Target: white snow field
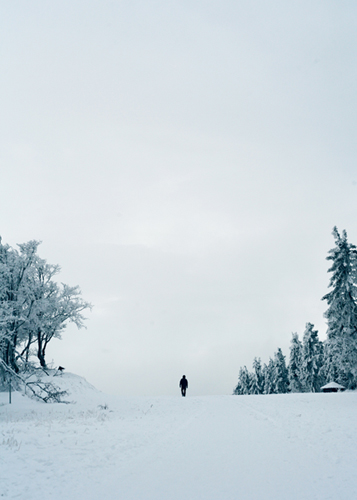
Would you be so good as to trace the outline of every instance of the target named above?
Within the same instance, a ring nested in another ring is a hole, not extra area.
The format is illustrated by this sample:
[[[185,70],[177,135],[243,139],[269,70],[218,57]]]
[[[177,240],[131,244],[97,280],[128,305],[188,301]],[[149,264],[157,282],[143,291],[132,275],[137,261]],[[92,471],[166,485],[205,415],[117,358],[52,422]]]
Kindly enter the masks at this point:
[[[12,499],[101,500],[281,500],[339,499],[350,500],[357,498],[357,392],[257,396],[228,396],[182,397],[178,393],[177,397],[133,398],[117,398],[104,395],[78,376],[67,373],[53,380],[70,393],[71,404],[44,404],[14,392],[11,406],[6,393],[0,393],[0,497]]]

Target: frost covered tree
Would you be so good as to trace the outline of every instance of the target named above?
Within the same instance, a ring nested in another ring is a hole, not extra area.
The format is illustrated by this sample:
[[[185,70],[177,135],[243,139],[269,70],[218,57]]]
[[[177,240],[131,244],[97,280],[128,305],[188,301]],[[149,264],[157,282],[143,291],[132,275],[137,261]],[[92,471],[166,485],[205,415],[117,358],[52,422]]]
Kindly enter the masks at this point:
[[[269,360],[268,364],[264,364],[263,370],[264,380],[264,394],[275,394],[276,392],[275,377],[275,366],[274,362],[272,358],[269,358]]]
[[[33,272],[33,265],[36,259],[36,255],[38,242],[32,241],[25,244],[19,245],[19,251],[13,249],[8,245],[3,245],[0,238],[0,358],[16,373],[20,372],[16,359],[16,348],[23,340],[23,334],[25,325],[31,313],[33,302],[29,288]]]
[[[253,372],[251,375],[251,382],[250,393],[253,394],[263,394],[264,392],[264,376],[260,358],[254,358],[253,363]]]
[[[289,388],[289,383],[288,370],[286,366],[285,358],[280,347],[275,354],[274,359],[270,358],[268,363],[262,366],[260,358],[254,358],[253,365],[253,371],[250,373],[246,366],[240,368],[238,379],[238,383],[234,391],[234,395],[253,394],[275,394],[288,392]]]
[[[300,379],[303,392],[319,392],[322,385],[323,349],[323,344],[319,340],[318,335],[318,331],[313,329],[314,325],[310,323],[307,323],[303,337],[301,353],[301,360]]]
[[[281,348],[278,349],[274,356],[274,361],[275,377],[274,381],[275,385],[275,392],[279,394],[288,392],[289,386],[288,372],[285,361],[285,357],[282,352]]]
[[[307,323],[302,342],[298,338],[297,334],[293,334],[290,349],[290,360],[287,368],[281,349],[276,352],[273,359],[261,369],[260,360],[255,359],[251,375],[246,369],[241,374],[242,381],[239,391],[247,391],[248,386],[251,393],[260,393],[259,374],[261,370],[264,381],[264,394],[291,392],[317,392],[325,382],[335,381],[350,389],[357,389],[357,247],[348,242],[346,231],[339,233],[336,227],[332,230],[336,245],[329,253],[327,260],[331,260],[331,266],[328,271],[332,274],[329,285],[331,291],[324,296],[322,300],[326,300],[328,305],[325,315],[328,327],[326,342],[319,342],[318,334],[311,323]]]
[[[61,333],[69,322],[75,323],[79,329],[84,327],[84,317],[81,312],[90,307],[90,304],[82,300],[80,291],[78,287],[71,287],[65,284],[59,284],[52,279],[60,270],[59,266],[48,265],[45,260],[41,259],[37,263],[35,271],[35,279],[33,283],[34,294],[36,298],[31,314],[29,318],[30,332],[34,338],[36,345],[36,353],[41,366],[46,367],[45,355],[48,344],[54,338],[60,338]]]
[[[290,357],[288,367],[289,388],[291,392],[302,392],[301,375],[301,366],[302,346],[297,333],[293,333],[290,346]]]
[[[248,370],[246,366],[240,368],[238,378],[238,383],[234,391],[235,396],[236,395],[246,395],[251,393],[252,377],[252,375]]]
[[[253,372],[249,372],[246,366],[240,368],[238,378],[238,383],[234,391],[235,395],[262,394],[264,393],[264,375],[262,367],[260,358],[254,358],[253,365]]]
[[[21,368],[26,368],[30,357],[34,352],[42,367],[46,367],[45,354],[48,343],[53,337],[59,337],[68,322],[73,322],[80,328],[84,326],[83,321],[82,311],[92,306],[81,299],[79,287],[73,287],[55,282],[54,277],[60,270],[59,266],[52,266],[38,256],[37,251],[39,242],[33,241],[19,245],[19,250],[14,249],[7,245],[3,245],[0,238],[0,360],[15,373],[19,373]]]
[[[327,339],[325,347],[325,372],[327,380],[333,380],[353,389],[357,387],[357,307],[356,303],[357,293],[356,279],[357,253],[356,246],[348,242],[346,230],[340,235],[335,226],[333,233],[335,240],[335,247],[330,251],[327,260],[333,262],[329,270],[332,274],[329,286],[333,289],[321,299],[327,301],[328,308],[325,314],[328,326],[327,333]]]

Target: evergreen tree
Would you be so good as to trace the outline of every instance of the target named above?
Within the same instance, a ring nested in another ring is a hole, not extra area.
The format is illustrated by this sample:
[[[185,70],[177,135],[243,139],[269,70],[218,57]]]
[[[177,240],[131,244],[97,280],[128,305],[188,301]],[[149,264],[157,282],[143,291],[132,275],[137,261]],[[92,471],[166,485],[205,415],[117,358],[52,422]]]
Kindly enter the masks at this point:
[[[275,366],[274,362],[272,358],[269,358],[269,360],[268,364],[265,364],[263,369],[264,379],[264,394],[272,394],[276,393],[275,376]]]
[[[322,384],[321,370],[323,363],[323,347],[318,338],[318,334],[317,330],[313,330],[314,326],[310,323],[307,323],[303,338],[302,347],[300,378],[303,392],[319,392]]]
[[[332,274],[329,286],[333,289],[321,299],[327,301],[328,308],[325,314],[328,324],[327,337],[325,353],[325,372],[328,380],[339,382],[352,390],[357,387],[357,307],[356,302],[357,292],[356,281],[357,251],[356,246],[348,243],[346,231],[340,235],[336,227],[332,230],[336,246],[329,253],[327,260],[331,260],[332,264],[329,270]]]
[[[301,375],[301,356],[302,346],[297,334],[298,333],[293,333],[290,348],[290,358],[288,366],[289,387],[291,392],[302,392]]]
[[[234,391],[235,396],[236,395],[246,395],[250,394],[252,382],[252,376],[249,372],[246,366],[242,367],[244,368],[241,367],[239,372],[238,379],[238,383]]]
[[[239,369],[238,380],[237,384],[233,392],[234,395],[242,395],[243,393],[243,389],[241,381],[241,375],[242,367]]]
[[[288,391],[289,385],[288,372],[285,361],[285,358],[280,348],[279,347],[274,356],[275,380],[274,379],[275,387],[275,392],[279,394],[280,393],[287,393]]]
[[[264,377],[260,358],[254,358],[253,365],[253,371],[251,379],[251,384],[250,393],[253,394],[263,394],[264,390]]]

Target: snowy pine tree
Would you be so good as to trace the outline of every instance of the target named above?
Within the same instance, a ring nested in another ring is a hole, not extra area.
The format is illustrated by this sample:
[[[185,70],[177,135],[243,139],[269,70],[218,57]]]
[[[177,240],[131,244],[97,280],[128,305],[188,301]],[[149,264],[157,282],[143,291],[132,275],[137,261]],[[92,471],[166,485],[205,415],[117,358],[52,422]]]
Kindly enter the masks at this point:
[[[263,394],[264,390],[264,377],[260,358],[254,358],[253,365],[253,372],[251,375],[251,382],[250,393],[253,394]]]
[[[290,392],[302,392],[301,375],[301,366],[302,346],[297,334],[298,333],[293,333],[290,348],[290,358],[288,366],[288,373]]]
[[[252,374],[250,374],[246,366],[242,367],[244,368],[241,367],[239,372],[238,379],[238,383],[234,391],[235,396],[236,395],[247,395],[251,393],[252,378]]]
[[[280,348],[279,347],[274,356],[275,380],[274,378],[275,388],[275,392],[279,394],[288,392],[289,385],[288,372],[285,361],[285,358]]]
[[[303,338],[301,354],[301,360],[300,379],[303,392],[319,392],[322,385],[322,376],[321,372],[323,364],[323,344],[319,341],[317,330],[313,330],[314,326],[310,323],[307,323]]]
[[[268,364],[265,364],[263,368],[264,380],[264,394],[272,394],[276,393],[275,376],[275,366],[274,362],[272,358],[269,358],[269,360]]]
[[[333,289],[321,299],[328,302],[328,308],[325,314],[328,322],[327,339],[325,349],[325,371],[327,380],[338,382],[351,389],[357,388],[357,307],[356,303],[357,293],[356,281],[357,251],[356,246],[348,243],[346,231],[340,235],[336,226],[333,231],[336,246],[329,253],[327,259],[333,262],[329,270],[332,274],[329,286]]]

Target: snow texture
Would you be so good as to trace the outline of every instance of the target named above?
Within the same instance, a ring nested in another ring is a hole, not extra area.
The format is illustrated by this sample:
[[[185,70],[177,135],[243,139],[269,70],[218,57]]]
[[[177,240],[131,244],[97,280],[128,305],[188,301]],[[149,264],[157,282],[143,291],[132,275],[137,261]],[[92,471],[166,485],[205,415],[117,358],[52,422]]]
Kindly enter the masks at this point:
[[[11,406],[6,393],[0,393],[0,497],[9,499],[84,500],[184,500],[302,500],[357,499],[357,441],[355,429],[357,392],[242,396],[169,397],[141,398],[118,398],[106,396],[78,376],[66,373],[55,379],[58,385],[69,392],[67,399],[71,404],[46,404],[32,400],[18,392],[13,394]]]

